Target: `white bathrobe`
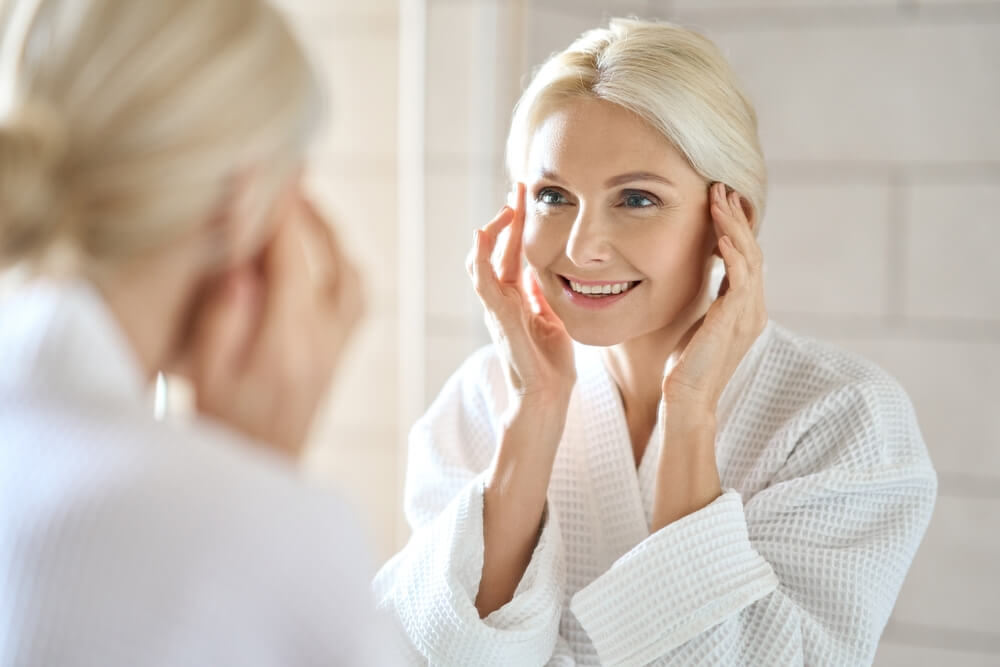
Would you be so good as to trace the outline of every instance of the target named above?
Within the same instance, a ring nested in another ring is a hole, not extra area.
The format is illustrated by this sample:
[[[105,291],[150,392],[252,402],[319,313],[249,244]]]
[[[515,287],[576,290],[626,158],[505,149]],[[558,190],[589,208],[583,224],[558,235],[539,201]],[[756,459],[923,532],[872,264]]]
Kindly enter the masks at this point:
[[[600,665],[869,665],[908,568],[928,524],[936,495],[936,479],[908,397],[895,381],[868,361],[788,331],[772,321],[744,358],[720,399],[716,451],[724,493],[712,503],[650,535],[649,529],[661,432],[654,432],[637,471],[621,401],[596,348],[577,347],[578,380],[552,474],[543,526],[529,565],[511,601],[480,621],[474,605],[483,565],[483,481],[498,439],[498,418],[508,401],[501,367],[491,347],[476,353],[457,371],[411,434],[404,510],[414,533],[406,547],[383,567],[374,584],[380,604],[392,612],[412,664],[465,666]]]
[[[112,667],[368,665],[394,664],[378,622],[368,583],[372,574],[360,529],[342,501],[319,489],[306,487],[291,467],[220,426],[199,420],[187,424],[154,422],[139,366],[120,330],[95,291],[84,285],[47,285],[30,288],[0,303],[0,664],[4,667]]]

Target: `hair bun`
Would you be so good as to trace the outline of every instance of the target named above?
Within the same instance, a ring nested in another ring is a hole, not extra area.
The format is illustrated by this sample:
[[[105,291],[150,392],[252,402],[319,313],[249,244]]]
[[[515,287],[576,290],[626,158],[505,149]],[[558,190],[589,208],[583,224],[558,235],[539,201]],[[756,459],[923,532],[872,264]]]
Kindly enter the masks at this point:
[[[50,105],[38,103],[23,104],[0,122],[0,264],[22,260],[37,254],[50,246],[56,237],[60,226],[58,202],[60,198],[58,174],[66,149],[66,132],[59,115]]]

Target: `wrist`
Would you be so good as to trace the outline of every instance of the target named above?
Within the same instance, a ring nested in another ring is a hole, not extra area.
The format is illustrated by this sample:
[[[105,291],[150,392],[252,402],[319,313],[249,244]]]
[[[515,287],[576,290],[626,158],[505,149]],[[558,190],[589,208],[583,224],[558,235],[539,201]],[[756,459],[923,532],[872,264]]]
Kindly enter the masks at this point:
[[[660,417],[663,422],[664,432],[677,433],[677,434],[710,432],[714,433],[717,427],[717,417],[714,409],[708,406],[707,402],[665,402],[661,407],[662,411]]]
[[[521,431],[558,440],[561,436],[566,421],[570,399],[570,393],[563,394],[535,394],[520,396],[515,399],[508,408],[503,417],[504,429],[510,431]]]

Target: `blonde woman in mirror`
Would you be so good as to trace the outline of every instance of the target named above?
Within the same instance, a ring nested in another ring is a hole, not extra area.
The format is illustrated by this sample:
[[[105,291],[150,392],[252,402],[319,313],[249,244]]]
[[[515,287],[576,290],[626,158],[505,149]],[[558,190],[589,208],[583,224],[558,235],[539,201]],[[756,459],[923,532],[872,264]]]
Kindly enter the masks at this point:
[[[0,120],[0,261],[31,278],[0,303],[0,665],[393,665],[376,617],[363,531],[340,498],[303,483],[294,466],[318,402],[361,310],[358,277],[320,214],[304,197],[299,183],[303,150],[322,112],[316,80],[282,17],[259,0],[19,0],[3,5],[3,111]],[[190,422],[154,421],[147,389],[159,370],[181,373],[195,388],[197,414]]]
[[[932,511],[937,481],[907,396],[892,378],[868,361],[789,331],[766,315],[758,234],[764,210],[765,174],[754,112],[716,46],[694,32],[669,24],[614,19],[609,28],[590,31],[542,66],[516,106],[508,146],[508,165],[517,198],[476,234],[467,266],[495,343],[464,362],[411,433],[405,500],[412,539],[377,575],[376,592],[409,643],[411,664],[485,665],[856,665],[869,663]],[[503,229],[510,232],[496,265],[490,259]]]

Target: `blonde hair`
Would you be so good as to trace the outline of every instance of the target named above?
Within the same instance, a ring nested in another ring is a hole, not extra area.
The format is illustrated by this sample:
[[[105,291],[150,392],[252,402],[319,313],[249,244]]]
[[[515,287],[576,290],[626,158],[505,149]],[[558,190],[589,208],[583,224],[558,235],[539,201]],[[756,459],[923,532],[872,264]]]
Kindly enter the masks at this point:
[[[250,169],[260,186],[253,203],[260,214],[299,160],[306,141],[321,113],[321,97],[315,76],[289,29],[276,11],[261,0],[11,0],[3,18],[3,69],[0,81],[0,266],[41,259],[56,246],[71,247],[90,263],[103,265],[136,258],[185,237],[224,203],[242,169]]]
[[[741,89],[733,71],[717,47],[705,37],[677,25],[631,19],[612,19],[608,28],[589,30],[562,52],[555,54],[538,70],[516,106],[507,143],[507,166],[511,180],[522,180],[532,136],[549,113],[574,98],[587,97],[603,99],[630,110],[662,134],[677,148],[700,175],[711,182],[720,181],[734,188],[750,200],[761,221],[766,199],[766,169],[758,138],[756,113]]]

